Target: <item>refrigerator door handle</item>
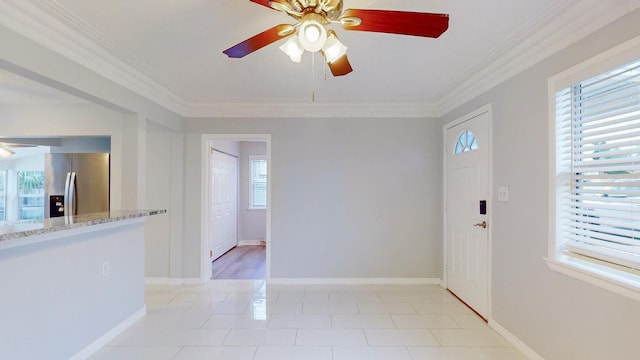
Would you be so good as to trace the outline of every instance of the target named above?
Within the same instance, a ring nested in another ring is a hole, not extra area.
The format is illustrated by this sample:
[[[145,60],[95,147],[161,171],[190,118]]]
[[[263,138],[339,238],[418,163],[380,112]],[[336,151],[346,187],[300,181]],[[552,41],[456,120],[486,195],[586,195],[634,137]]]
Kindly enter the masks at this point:
[[[69,203],[68,203],[70,207],[69,210],[69,215],[77,215],[76,193],[76,174],[75,172],[71,172],[71,174],[69,186],[68,191],[69,189]]]
[[[70,197],[70,192],[69,192],[71,180],[71,172],[67,172],[66,177],[64,192],[64,216],[68,216],[71,214],[69,213],[70,207],[69,203]]]

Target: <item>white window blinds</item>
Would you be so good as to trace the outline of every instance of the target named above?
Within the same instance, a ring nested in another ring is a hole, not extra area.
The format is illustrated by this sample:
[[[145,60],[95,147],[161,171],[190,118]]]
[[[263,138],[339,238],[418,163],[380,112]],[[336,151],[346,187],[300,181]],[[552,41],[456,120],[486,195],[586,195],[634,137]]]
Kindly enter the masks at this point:
[[[251,189],[250,208],[263,209],[267,207],[267,159],[251,159]]]
[[[557,205],[560,235],[564,241],[562,249],[569,256],[581,255],[633,269],[640,269],[640,60],[581,82],[556,93],[556,145],[557,175],[556,182],[558,189]]]

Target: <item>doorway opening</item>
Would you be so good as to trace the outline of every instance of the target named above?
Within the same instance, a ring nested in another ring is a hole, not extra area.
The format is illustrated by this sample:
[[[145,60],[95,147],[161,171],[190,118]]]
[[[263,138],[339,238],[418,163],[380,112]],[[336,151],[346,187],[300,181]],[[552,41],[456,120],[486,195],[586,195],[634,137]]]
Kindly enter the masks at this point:
[[[269,134],[211,134],[202,136],[202,196],[201,277],[204,282],[213,279],[270,279],[270,235],[271,213],[270,209],[271,179],[271,138]]]

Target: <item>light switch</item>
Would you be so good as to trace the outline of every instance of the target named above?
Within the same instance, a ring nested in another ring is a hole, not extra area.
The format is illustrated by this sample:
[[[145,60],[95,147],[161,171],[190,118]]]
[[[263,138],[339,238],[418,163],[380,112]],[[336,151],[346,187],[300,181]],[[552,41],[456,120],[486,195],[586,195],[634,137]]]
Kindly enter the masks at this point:
[[[508,202],[509,200],[509,190],[508,186],[503,186],[498,188],[498,201],[503,202]]]

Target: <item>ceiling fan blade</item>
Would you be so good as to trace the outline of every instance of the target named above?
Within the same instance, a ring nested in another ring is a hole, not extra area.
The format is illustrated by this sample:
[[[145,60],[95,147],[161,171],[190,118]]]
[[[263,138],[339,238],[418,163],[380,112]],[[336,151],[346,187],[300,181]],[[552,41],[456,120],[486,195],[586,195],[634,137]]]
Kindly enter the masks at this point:
[[[328,65],[331,71],[334,76],[342,76],[347,74],[353,71],[353,70],[346,55],[345,55],[340,58],[332,63],[328,63]]]
[[[280,39],[291,35],[295,30],[292,25],[286,24],[281,24],[265,31],[229,48],[222,52],[232,58],[241,58],[258,50]]]
[[[380,10],[347,9],[340,18],[344,29],[351,30],[398,34],[437,38],[448,29],[449,19],[449,14],[444,14],[409,12],[400,11]],[[351,21],[352,18],[357,18],[361,20],[361,24]]]

